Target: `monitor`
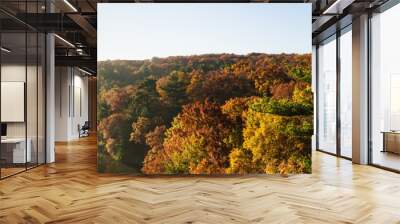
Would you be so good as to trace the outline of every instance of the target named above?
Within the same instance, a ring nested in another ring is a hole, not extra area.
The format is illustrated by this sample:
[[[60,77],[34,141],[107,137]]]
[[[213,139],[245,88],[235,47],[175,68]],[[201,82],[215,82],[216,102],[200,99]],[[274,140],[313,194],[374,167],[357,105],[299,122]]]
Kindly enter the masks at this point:
[[[1,123],[1,136],[7,136],[7,124],[5,123]]]

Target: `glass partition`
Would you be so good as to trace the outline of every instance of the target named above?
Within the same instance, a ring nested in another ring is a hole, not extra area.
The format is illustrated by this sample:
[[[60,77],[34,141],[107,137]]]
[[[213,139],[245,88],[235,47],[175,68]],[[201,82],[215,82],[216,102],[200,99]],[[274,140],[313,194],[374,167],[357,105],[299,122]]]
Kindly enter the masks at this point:
[[[336,108],[336,60],[336,36],[333,36],[318,46],[318,52],[318,97],[318,149],[324,151],[331,153],[336,153]]]
[[[400,93],[400,66],[398,54],[400,51],[400,34],[398,31],[398,23],[400,20],[400,5],[397,5],[384,12],[373,16],[371,20],[372,47],[371,52],[372,63],[371,82],[371,87],[370,110],[371,129],[370,131],[372,143],[371,154],[371,162],[376,165],[396,170],[400,170],[400,103],[399,99]]]
[[[1,49],[0,66],[0,88],[1,92],[0,103],[1,138],[0,151],[0,177],[1,179],[37,166],[37,165],[45,163],[45,60],[46,56],[45,49],[46,40],[44,34],[30,26],[20,21],[16,20],[10,16],[0,12],[0,45]],[[17,5],[17,12],[22,13],[26,12],[33,13],[39,13],[43,11],[44,1],[24,2],[20,1]],[[1,1],[0,5],[11,9],[16,7],[15,2],[7,3]]]
[[[46,89],[45,80],[45,69],[46,61],[45,63],[46,57],[45,47],[46,41],[44,33],[38,33],[38,62],[37,67],[38,71],[37,78],[37,146],[38,148],[37,153],[38,153],[37,157],[37,161],[39,165],[44,164],[46,160],[45,141],[45,98],[46,100],[45,92],[46,94],[45,87]]]
[[[353,157],[352,156],[352,38],[351,25],[341,32],[340,41],[340,101],[340,155],[349,158]]]
[[[27,164],[28,168],[36,166],[38,162],[38,141],[37,137],[38,131],[38,94],[38,90],[37,86],[38,82],[38,47],[37,49],[38,41],[38,34],[35,32],[27,32],[27,51],[28,55],[27,60],[27,84],[26,88],[27,96],[26,100],[27,108],[26,106],[27,116],[27,149],[31,157]]]
[[[4,33],[4,31],[1,35],[2,54],[1,59],[1,122],[2,129],[1,146],[1,154],[2,166],[1,174],[3,178],[25,170],[27,165],[31,160],[31,151],[26,149],[26,132],[27,134],[25,102],[26,94],[26,81],[27,69],[26,62],[27,58],[26,37],[26,32]]]

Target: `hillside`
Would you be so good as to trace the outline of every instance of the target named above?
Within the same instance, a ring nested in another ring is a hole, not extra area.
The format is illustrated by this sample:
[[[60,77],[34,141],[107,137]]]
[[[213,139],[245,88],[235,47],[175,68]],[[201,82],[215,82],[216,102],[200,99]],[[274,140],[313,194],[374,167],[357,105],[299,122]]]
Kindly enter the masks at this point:
[[[269,173],[298,173],[311,171],[312,95],[310,86],[311,78],[311,55],[285,54],[273,55],[255,53],[247,55],[214,54],[187,56],[177,56],[139,61],[118,60],[98,62],[99,101],[98,105],[99,133],[99,170],[105,172],[141,172],[149,174],[174,174]]]

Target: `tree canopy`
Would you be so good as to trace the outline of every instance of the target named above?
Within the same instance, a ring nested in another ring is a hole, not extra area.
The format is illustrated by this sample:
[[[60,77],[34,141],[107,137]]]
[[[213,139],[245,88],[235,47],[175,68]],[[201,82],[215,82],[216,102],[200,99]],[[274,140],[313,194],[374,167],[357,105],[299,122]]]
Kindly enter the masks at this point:
[[[99,62],[99,93],[98,112],[99,160],[101,171],[120,172],[116,164],[149,174],[234,174],[257,173],[294,173],[311,172],[311,147],[313,100],[311,88],[311,54],[267,54],[253,53],[246,55],[224,54],[213,54],[186,56],[177,56],[139,61],[120,60]]]

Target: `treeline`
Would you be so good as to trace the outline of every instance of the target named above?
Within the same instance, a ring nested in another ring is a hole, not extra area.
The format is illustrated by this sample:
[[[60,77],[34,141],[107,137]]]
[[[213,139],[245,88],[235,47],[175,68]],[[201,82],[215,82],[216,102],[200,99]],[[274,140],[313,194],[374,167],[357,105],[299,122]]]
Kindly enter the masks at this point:
[[[106,172],[142,172],[148,174],[208,174],[281,173],[311,173],[311,146],[313,103],[311,88],[311,55],[286,54],[272,55],[254,53],[247,55],[217,54],[160,58],[140,61],[109,61],[99,62],[98,69],[99,97],[98,102],[99,134],[99,150],[98,163],[99,171]]]

